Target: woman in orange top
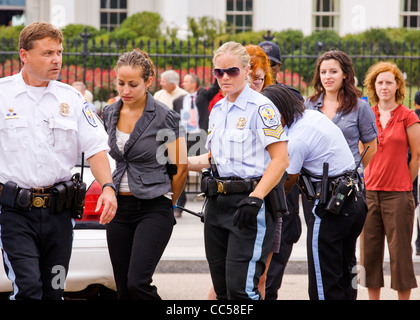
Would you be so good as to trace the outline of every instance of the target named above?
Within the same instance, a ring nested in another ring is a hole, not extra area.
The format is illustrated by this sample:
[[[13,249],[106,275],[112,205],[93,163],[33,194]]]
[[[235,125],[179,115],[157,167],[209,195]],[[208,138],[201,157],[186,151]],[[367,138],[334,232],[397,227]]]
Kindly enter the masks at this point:
[[[375,114],[376,124],[378,131],[378,143],[377,150],[365,172],[366,197],[369,210],[361,237],[361,263],[364,268],[361,273],[361,284],[367,287],[370,299],[380,299],[380,288],[384,286],[382,266],[384,251],[384,239],[386,236],[389,248],[391,271],[391,288],[398,291],[398,299],[410,299],[411,289],[417,287],[413,266],[411,242],[413,229],[414,215],[414,199],[412,193],[412,184],[418,172],[420,155],[420,121],[414,112],[401,104],[404,98],[405,90],[404,80],[401,72],[395,64],[390,62],[379,62],[370,68],[366,77],[365,83],[370,101],[376,104],[372,108]],[[407,163],[408,147],[412,154],[411,162]]]

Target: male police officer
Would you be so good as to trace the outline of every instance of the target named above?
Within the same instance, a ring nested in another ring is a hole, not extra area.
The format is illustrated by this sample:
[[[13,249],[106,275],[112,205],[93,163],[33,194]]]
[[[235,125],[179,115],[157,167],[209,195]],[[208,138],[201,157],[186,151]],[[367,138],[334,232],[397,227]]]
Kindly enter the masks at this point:
[[[96,179],[102,186],[103,192],[98,201],[97,210],[104,204],[104,209],[99,223],[107,223],[114,217],[117,205],[110,167],[106,152],[108,147],[95,120],[80,93],[70,86],[56,81],[60,73],[62,58],[62,32],[49,24],[36,22],[25,27],[20,34],[19,43],[19,54],[24,66],[20,73],[0,80],[0,193],[1,212],[0,216],[1,244],[6,272],[13,285],[12,299],[62,299],[63,286],[57,286],[52,282],[58,271],[63,269],[67,272],[72,246],[72,204],[74,204],[74,182],[71,178],[70,169],[75,165],[79,152],[84,152]]]

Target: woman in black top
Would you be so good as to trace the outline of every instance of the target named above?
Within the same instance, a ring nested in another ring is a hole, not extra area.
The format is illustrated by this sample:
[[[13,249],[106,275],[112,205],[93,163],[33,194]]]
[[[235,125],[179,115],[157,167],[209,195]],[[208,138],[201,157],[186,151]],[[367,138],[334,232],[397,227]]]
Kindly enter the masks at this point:
[[[118,208],[115,218],[107,227],[107,240],[119,299],[160,299],[156,287],[151,285],[153,274],[171,235],[174,223],[173,207],[184,186],[187,175],[187,154],[183,128],[178,114],[153,98],[147,91],[153,80],[154,66],[147,54],[139,49],[122,54],[116,66],[118,92],[121,99],[105,108],[103,114],[104,124],[109,136],[110,155],[116,160],[116,169],[112,177],[118,193]],[[168,163],[176,165],[178,171],[172,175],[168,173]]]

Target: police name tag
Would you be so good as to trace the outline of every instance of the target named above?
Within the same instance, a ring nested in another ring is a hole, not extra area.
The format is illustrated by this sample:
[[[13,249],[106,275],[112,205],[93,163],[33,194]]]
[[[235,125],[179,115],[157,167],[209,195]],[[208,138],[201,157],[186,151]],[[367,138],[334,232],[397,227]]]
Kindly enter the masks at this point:
[[[278,126],[279,124],[279,120],[272,106],[268,105],[263,105],[259,107],[259,111],[258,111],[263,121],[264,125],[266,125],[268,127]]]
[[[96,127],[98,126],[94,117],[92,113],[92,111],[87,103],[85,103],[83,110],[83,112],[88,122],[91,126]]]
[[[16,119],[18,119],[19,118],[16,112],[15,113],[13,108],[9,108],[8,111],[10,112],[6,114],[5,120]]]

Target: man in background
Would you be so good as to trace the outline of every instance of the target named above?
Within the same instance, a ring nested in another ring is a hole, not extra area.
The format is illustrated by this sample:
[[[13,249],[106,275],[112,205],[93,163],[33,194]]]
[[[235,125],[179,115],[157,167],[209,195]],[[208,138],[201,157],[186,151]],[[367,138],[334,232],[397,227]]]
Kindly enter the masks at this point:
[[[179,76],[177,72],[173,70],[167,70],[162,73],[160,77],[160,84],[162,89],[158,91],[154,94],[154,98],[159,101],[167,105],[171,109],[173,109],[173,101],[177,98],[183,95],[187,94],[187,91],[179,87],[179,80],[180,82]]]
[[[208,90],[200,86],[200,82],[197,75],[191,73],[184,75],[182,86],[188,93],[173,100],[173,109],[180,114],[182,123],[186,129],[187,135],[187,148],[189,156],[196,156],[208,152],[205,148],[205,142],[206,144],[209,116],[209,111],[208,109],[209,103],[219,91],[219,86],[217,80]],[[187,200],[185,191],[185,189],[178,199],[178,205],[184,208]],[[176,207],[173,214],[177,218],[181,217],[182,210]]]
[[[79,81],[75,81],[72,85],[74,88],[80,92],[86,101],[88,105],[93,112],[98,113],[98,111],[93,103],[93,97],[92,93],[88,90],[87,90],[86,86],[83,82]]]

